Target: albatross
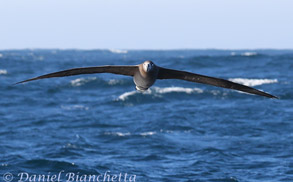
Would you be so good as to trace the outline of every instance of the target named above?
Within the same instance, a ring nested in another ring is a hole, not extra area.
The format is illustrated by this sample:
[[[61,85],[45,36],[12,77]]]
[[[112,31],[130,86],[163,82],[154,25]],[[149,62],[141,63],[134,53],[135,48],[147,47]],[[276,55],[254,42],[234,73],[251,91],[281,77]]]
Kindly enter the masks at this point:
[[[75,68],[61,71],[47,74],[36,77],[29,79],[16,83],[17,84],[42,79],[56,77],[63,77],[84,74],[107,73],[117,74],[121,75],[132,76],[137,90],[141,91],[145,91],[153,85],[157,79],[178,79],[193,82],[211,85],[240,91],[270,98],[277,98],[277,97],[262,91],[258,90],[254,88],[243,85],[229,81],[224,79],[207,76],[189,72],[171,69],[160,67],[155,64],[152,61],[148,60],[139,65],[123,66],[119,66],[111,65],[92,67],[87,67]]]

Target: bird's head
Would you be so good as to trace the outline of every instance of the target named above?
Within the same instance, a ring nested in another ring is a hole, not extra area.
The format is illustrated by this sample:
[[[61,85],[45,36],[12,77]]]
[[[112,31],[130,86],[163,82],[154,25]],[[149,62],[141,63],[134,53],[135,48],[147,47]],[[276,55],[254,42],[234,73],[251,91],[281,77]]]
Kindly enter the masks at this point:
[[[148,60],[149,61],[145,61],[143,64],[143,69],[145,72],[149,72],[154,71],[156,66],[153,62]]]

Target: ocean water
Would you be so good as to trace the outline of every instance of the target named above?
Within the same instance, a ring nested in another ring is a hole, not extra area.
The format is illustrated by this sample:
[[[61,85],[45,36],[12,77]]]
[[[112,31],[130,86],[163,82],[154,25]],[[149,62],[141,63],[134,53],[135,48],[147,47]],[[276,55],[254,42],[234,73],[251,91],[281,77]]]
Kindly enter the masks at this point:
[[[234,182],[293,181],[293,50],[184,50],[163,51],[99,50],[2,50],[0,54],[0,181],[127,181],[176,182],[191,181]],[[146,60],[151,60],[160,66],[189,71],[201,74],[227,79],[263,90],[279,97],[281,99],[270,99],[206,85],[177,80],[158,80],[150,90],[144,93],[137,92],[131,77],[108,74],[81,75],[63,78],[52,78],[16,85],[12,84],[22,80],[48,73],[76,67],[107,65],[132,65],[139,64]]]

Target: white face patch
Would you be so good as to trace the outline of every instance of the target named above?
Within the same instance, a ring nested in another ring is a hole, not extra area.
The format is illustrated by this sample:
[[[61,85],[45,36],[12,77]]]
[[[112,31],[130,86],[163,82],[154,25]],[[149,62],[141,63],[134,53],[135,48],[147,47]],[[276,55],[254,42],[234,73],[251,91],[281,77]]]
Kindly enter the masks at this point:
[[[147,63],[143,63],[143,68],[145,72],[148,72],[152,70],[153,68],[153,64],[148,62]]]

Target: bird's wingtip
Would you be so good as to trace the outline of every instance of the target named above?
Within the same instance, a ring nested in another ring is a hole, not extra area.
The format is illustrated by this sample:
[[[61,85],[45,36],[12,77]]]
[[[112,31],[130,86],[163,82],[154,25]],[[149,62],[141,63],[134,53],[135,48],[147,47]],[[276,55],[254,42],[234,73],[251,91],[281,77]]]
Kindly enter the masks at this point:
[[[267,94],[262,96],[265,96],[269,98],[276,99],[281,99],[279,97],[266,93],[264,94]]]
[[[13,85],[17,85],[23,83],[35,80],[38,78],[32,78],[30,79],[24,80],[13,84]]]
[[[277,99],[281,99],[279,97],[272,95],[272,97],[270,98]]]
[[[21,81],[19,82],[13,83],[13,85],[17,85],[23,83],[25,81]]]

